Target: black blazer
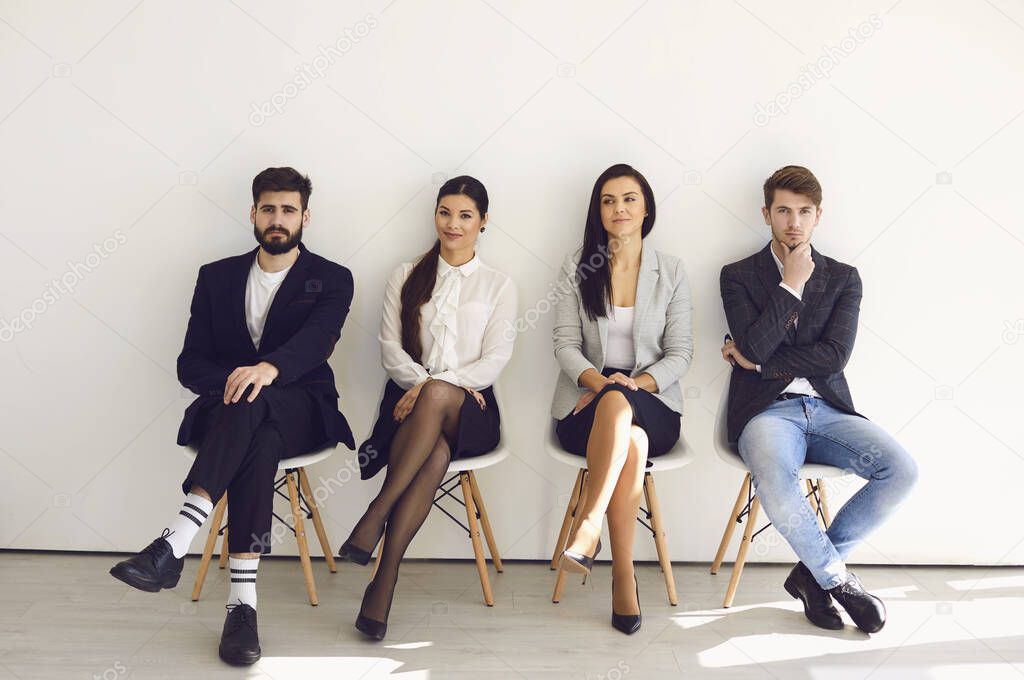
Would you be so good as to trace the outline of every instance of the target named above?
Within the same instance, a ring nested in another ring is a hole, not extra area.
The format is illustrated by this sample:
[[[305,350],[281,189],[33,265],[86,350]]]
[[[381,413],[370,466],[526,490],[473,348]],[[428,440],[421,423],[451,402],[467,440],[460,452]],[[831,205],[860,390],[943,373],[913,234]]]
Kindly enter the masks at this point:
[[[177,360],[177,372],[180,383],[200,396],[186,409],[176,442],[183,446],[191,441],[196,411],[212,398],[222,399],[227,376],[237,367],[268,361],[280,371],[273,385],[301,385],[319,397],[327,445],[340,442],[354,450],[353,436],[347,421],[337,408],[338,395],[332,370],[327,362],[338,340],[353,297],[353,277],[348,269],[311,252],[300,243],[298,257],[281,284],[268,312],[259,350],[254,346],[246,324],[245,311],[245,293],[248,274],[258,249],[204,265],[199,269],[183,348]]]
[[[862,285],[856,268],[824,256],[811,247],[815,269],[804,287],[801,301],[779,285],[782,279],[771,253],[770,244],[756,254],[722,268],[720,279],[721,293],[730,331],[741,353],[753,363],[761,365],[761,373],[735,366],[730,379],[727,429],[730,442],[736,442],[748,421],[767,407],[795,377],[807,378],[816,391],[835,408],[857,416],[843,370],[852,352],[857,331]]]

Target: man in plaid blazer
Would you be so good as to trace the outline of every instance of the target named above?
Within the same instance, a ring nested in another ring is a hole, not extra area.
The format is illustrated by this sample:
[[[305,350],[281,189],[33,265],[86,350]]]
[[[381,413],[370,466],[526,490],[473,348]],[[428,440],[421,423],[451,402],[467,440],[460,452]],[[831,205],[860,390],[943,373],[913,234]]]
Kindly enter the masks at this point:
[[[806,617],[821,628],[841,629],[844,624],[832,602],[837,600],[858,627],[870,633],[882,629],[886,613],[882,601],[866,591],[844,562],[854,547],[895,509],[916,481],[917,469],[913,460],[892,437],[855,410],[843,369],[852,354],[863,288],[856,268],[820,254],[809,243],[821,216],[821,186],[806,167],[786,166],[765,181],[763,217],[771,230],[771,242],[756,254],[722,268],[720,286],[731,336],[722,348],[723,358],[733,364],[727,413],[729,441],[736,442],[766,514],[800,559],[783,585],[790,595],[803,601]],[[798,471],[805,462],[838,466],[867,480],[824,532],[804,495]]]

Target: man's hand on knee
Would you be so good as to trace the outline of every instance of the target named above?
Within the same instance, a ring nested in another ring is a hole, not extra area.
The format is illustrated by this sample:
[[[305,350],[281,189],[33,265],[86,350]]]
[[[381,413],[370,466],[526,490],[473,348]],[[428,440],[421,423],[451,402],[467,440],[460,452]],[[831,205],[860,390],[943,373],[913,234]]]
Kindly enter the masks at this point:
[[[241,366],[235,369],[228,377],[225,387],[223,399],[225,404],[238,402],[247,388],[252,384],[253,388],[247,400],[250,404],[255,400],[262,388],[272,383],[278,376],[278,369],[268,362],[264,361],[254,366]]]

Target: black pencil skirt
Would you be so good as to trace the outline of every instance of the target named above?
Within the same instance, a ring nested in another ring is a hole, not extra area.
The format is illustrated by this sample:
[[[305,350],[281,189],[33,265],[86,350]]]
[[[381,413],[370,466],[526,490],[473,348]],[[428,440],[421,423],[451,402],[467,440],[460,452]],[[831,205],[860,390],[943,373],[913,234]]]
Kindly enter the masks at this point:
[[[451,460],[455,460],[482,455],[496,449],[500,440],[500,413],[491,386],[478,391],[484,398],[487,408],[481,409],[475,398],[464,390],[464,399],[461,406],[457,437],[452,450]],[[388,462],[391,443],[400,425],[393,417],[394,408],[406,391],[390,378],[386,383],[377,418],[370,437],[358,447],[358,458],[362,479],[369,479],[376,475]]]
[[[648,458],[656,457],[668,453],[680,438],[680,414],[672,410],[650,392],[643,389],[635,391],[618,384],[608,384],[582,410],[575,414],[571,413],[556,423],[556,433],[563,449],[570,453],[585,457],[587,445],[598,403],[609,391],[617,391],[623,394],[629,402],[633,412],[633,423],[644,429],[647,434],[649,447]],[[606,377],[617,371],[629,376],[630,370],[608,367],[601,372]]]

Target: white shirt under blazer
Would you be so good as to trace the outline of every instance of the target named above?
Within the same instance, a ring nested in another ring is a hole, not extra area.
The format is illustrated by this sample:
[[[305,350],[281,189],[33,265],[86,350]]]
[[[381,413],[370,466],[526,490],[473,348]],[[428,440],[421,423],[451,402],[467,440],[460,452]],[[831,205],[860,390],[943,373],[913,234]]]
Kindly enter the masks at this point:
[[[681,259],[656,250],[645,244],[642,249],[634,310],[633,339],[635,359],[630,378],[648,372],[655,380],[659,389],[653,395],[676,412],[682,414],[683,402],[679,382],[689,368],[693,356],[692,307],[688,282]],[[555,316],[553,333],[554,355],[561,369],[557,382],[551,409],[552,418],[561,419],[570,414],[585,388],[578,386],[579,375],[590,368],[600,371],[605,367],[609,320],[607,316],[591,321],[584,310],[576,278],[577,265],[583,249],[579,248],[563,261],[556,293]]]
[[[482,263],[475,254],[469,262],[454,268],[439,255],[436,281],[431,298],[420,307],[420,338],[422,345],[422,364],[415,361],[402,347],[401,330],[401,290],[415,263],[404,263],[394,270],[386,284],[382,320],[379,336],[383,366],[390,378],[405,391],[429,377],[477,390],[493,385],[512,354],[514,337],[507,329],[514,327],[517,310],[517,294],[514,282],[506,275]]]

